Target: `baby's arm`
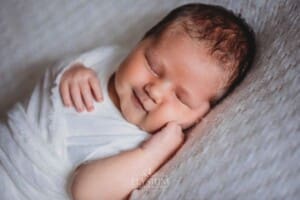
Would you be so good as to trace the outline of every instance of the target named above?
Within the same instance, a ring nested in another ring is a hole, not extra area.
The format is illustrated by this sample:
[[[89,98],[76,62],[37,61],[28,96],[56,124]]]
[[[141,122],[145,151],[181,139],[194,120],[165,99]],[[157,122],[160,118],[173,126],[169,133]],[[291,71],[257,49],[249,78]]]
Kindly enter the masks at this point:
[[[72,195],[75,200],[86,200],[109,199],[123,199],[127,197],[131,191],[144,183],[149,177],[152,174],[178,149],[183,142],[184,136],[179,125],[173,122],[171,122],[164,128],[149,139],[142,146],[132,150],[124,152],[114,156],[99,160],[93,161],[87,164],[80,166],[74,174],[73,180],[71,184],[71,191]]]

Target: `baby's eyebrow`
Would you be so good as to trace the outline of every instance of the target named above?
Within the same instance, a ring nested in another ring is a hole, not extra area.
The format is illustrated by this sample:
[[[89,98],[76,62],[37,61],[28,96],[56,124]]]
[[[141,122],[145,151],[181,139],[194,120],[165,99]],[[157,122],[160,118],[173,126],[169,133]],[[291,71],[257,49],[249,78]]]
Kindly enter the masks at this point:
[[[154,64],[152,63],[153,61],[153,57],[155,57],[153,54],[153,50],[151,48],[147,48],[146,52],[145,56],[146,54],[146,58],[150,61],[150,64]]]
[[[152,60],[149,55],[148,51],[146,51],[145,56],[146,59],[149,65],[152,66],[153,65]]]
[[[146,50],[146,54],[151,55],[152,57],[153,53],[153,49],[150,47],[149,46]]]

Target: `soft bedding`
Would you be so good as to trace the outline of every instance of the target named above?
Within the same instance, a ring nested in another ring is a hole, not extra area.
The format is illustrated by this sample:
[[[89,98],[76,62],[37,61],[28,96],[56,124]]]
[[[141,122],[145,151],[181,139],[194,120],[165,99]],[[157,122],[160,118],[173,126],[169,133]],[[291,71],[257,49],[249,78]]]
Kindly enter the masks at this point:
[[[134,193],[131,199],[162,200],[186,199],[299,199],[300,193],[300,142],[299,115],[300,111],[299,46],[300,19],[299,0],[276,0],[272,1],[250,0],[237,1],[227,0],[202,0],[198,2],[222,5],[242,15],[253,28],[257,35],[258,53],[253,69],[242,85],[220,105],[214,109],[198,127],[192,131],[186,143],[174,158],[155,174],[149,184]],[[31,0],[24,1],[2,0],[0,4],[0,109],[2,117],[12,105],[31,91],[37,79],[48,66],[52,66],[55,62],[75,53],[80,53],[104,44],[120,43],[130,49],[141,37],[145,31],[153,25],[170,10],[185,3],[195,1],[177,0],[155,0],[123,1],[113,2],[109,0],[95,1],[69,1],[53,0],[49,1]],[[15,187],[2,167],[0,173],[4,176],[5,191],[13,191]],[[13,149],[11,155],[25,157],[24,153]],[[167,183],[155,188],[150,185],[156,181]],[[21,188],[23,192],[20,199],[27,199],[27,188]],[[10,195],[8,199],[19,198],[13,193],[1,192]],[[10,130],[1,126],[1,132]],[[0,143],[5,143],[1,133]],[[59,170],[55,170],[51,173],[59,173]],[[19,176],[16,170],[15,177]]]

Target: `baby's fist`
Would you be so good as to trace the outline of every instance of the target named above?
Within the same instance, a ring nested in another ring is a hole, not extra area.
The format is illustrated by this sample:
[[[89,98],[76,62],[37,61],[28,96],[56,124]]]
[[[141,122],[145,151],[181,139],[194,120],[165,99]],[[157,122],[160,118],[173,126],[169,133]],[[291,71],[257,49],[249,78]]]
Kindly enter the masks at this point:
[[[159,134],[161,138],[161,143],[165,143],[165,145],[169,146],[169,148],[177,149],[182,143],[184,140],[184,133],[183,133],[180,125],[179,125],[175,122],[168,122],[164,128],[163,128],[157,133],[155,134]]]
[[[75,63],[71,68],[65,71],[61,79],[59,89],[60,87],[60,92],[64,105],[68,107],[73,105],[77,111],[80,112],[85,108],[89,111],[92,111],[94,109],[93,104],[93,97],[97,101],[102,101],[102,95],[99,81],[95,72],[91,69],[86,67],[81,63]]]
[[[167,154],[168,157],[172,154],[180,147],[184,140],[184,134],[182,131],[181,127],[175,122],[168,122],[161,130],[156,133],[148,140],[141,147],[147,151],[151,152],[151,154]]]

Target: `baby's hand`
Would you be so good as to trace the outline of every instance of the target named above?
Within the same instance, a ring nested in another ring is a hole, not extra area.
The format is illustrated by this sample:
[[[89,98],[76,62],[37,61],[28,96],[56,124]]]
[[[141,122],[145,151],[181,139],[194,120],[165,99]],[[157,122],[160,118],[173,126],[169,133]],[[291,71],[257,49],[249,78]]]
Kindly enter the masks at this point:
[[[173,122],[169,122],[166,126],[156,133],[148,140],[142,145],[142,149],[154,156],[159,157],[163,156],[168,157],[171,155],[180,147],[184,140],[184,133],[183,133],[181,128],[177,123]]]
[[[64,105],[68,107],[74,106],[78,112],[82,112],[86,108],[88,112],[94,110],[93,103],[93,97],[97,101],[102,101],[102,95],[99,81],[95,72],[91,69],[86,67],[80,63],[75,63],[71,68],[65,71],[61,79],[59,89],[60,87],[60,92]]]

